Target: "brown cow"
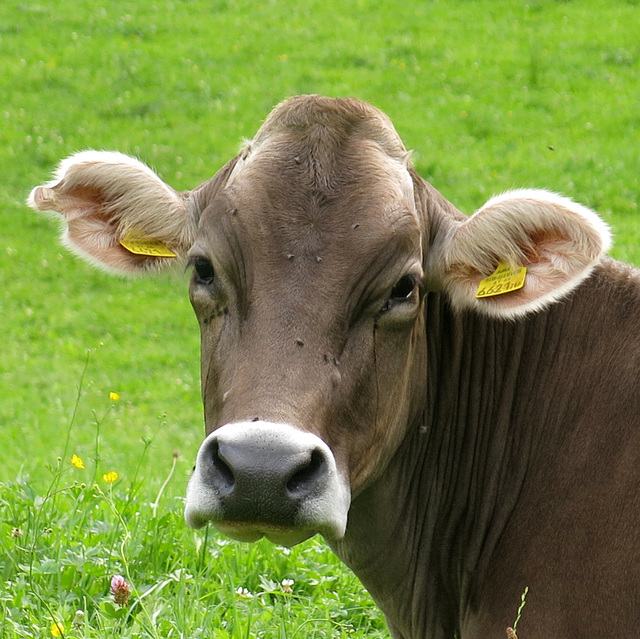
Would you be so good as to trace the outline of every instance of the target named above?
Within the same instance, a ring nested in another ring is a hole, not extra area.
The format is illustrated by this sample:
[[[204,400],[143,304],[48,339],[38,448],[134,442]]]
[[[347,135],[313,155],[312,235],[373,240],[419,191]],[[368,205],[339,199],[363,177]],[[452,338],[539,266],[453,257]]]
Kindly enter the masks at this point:
[[[244,150],[207,182],[189,193],[176,193],[140,162],[116,153],[83,152],[64,161],[52,183],[32,191],[30,206],[61,212],[68,224],[67,245],[104,268],[127,273],[161,268],[184,256],[193,266],[190,295],[202,332],[202,385],[207,431],[187,493],[186,522],[195,527],[210,522],[233,538],[250,541],[265,536],[279,543],[293,545],[318,532],[356,573],[384,611],[394,638],[503,638],[527,585],[530,589],[518,632],[525,639],[633,637],[640,627],[640,281],[638,271],[602,257],[609,246],[608,228],[593,212],[567,199],[541,190],[512,191],[491,200],[467,219],[412,170],[409,156],[385,114],[359,101],[306,96],[279,104]]]

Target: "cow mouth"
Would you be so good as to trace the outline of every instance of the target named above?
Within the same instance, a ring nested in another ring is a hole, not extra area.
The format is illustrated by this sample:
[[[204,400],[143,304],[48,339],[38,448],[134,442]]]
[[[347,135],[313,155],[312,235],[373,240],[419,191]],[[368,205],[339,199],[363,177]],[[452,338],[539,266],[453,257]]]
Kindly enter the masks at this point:
[[[214,526],[224,535],[238,541],[252,543],[257,541],[264,537],[273,543],[287,547],[291,547],[302,542],[316,534],[316,531],[284,526],[260,523],[240,522],[215,522]]]

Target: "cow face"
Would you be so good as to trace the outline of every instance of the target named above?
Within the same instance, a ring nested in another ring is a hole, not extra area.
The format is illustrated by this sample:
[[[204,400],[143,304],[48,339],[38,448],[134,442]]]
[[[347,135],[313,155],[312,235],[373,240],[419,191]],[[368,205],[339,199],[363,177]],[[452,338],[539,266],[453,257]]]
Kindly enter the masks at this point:
[[[402,142],[388,134],[393,156],[354,117],[324,125],[306,122],[315,113],[290,113],[290,109],[274,115],[221,181],[217,180],[200,193],[205,205],[189,258],[194,267],[190,297],[201,327],[203,395],[208,436],[201,448],[187,498],[187,520],[196,526],[212,518],[231,536],[252,540],[265,534],[278,541],[297,541],[317,531],[334,538],[343,535],[350,497],[371,481],[397,446],[409,421],[420,366],[424,365],[422,230]]]
[[[64,240],[76,252],[101,266],[119,272],[138,272],[166,266],[176,255],[193,265],[190,296],[202,334],[202,384],[207,436],[200,449],[187,493],[186,520],[195,527],[210,521],[230,536],[249,541],[264,537],[291,545],[317,532],[334,539],[344,535],[351,499],[381,474],[409,427],[415,426],[426,402],[426,292],[444,293],[454,309],[513,319],[555,301],[583,281],[608,245],[608,230],[595,214],[569,200],[541,191],[518,191],[495,198],[467,219],[408,167],[408,155],[387,117],[360,101],[303,96],[277,106],[251,143],[211,180],[192,192],[176,193],[140,162],[116,153],[81,153],[64,161],[52,182],[31,192],[30,206],[61,212],[68,225]],[[492,273],[499,262],[527,268],[525,285],[504,295],[477,299],[478,282]]]

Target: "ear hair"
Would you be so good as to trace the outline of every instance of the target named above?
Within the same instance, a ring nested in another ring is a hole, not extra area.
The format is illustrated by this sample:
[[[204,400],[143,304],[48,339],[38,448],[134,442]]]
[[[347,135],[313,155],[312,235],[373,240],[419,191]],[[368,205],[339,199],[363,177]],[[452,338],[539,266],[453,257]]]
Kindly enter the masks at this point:
[[[165,266],[166,259],[131,254],[118,244],[128,232],[164,243],[178,254],[185,254],[193,242],[196,226],[196,214],[188,209],[188,193],[179,194],[167,185],[146,165],[134,158],[115,152],[83,151],[62,161],[51,181],[32,190],[27,204],[36,210],[52,210],[61,214],[67,225],[62,239],[67,246],[82,257],[103,268],[127,273]]]

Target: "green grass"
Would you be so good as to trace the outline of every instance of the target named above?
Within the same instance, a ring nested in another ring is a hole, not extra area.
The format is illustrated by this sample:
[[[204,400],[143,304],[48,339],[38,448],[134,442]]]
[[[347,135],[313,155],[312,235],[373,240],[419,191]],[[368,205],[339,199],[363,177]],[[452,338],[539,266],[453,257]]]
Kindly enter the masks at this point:
[[[140,471],[148,446],[141,451],[141,461],[130,479],[110,483],[95,463],[86,462],[84,468],[75,468],[66,457],[56,459],[49,471],[52,479],[45,491],[39,491],[23,476],[2,488],[0,506],[4,514],[0,529],[0,576],[4,585],[0,597],[0,637],[49,637],[57,624],[65,637],[208,637],[311,637],[384,636],[380,615],[362,593],[354,576],[343,570],[334,570],[335,561],[329,550],[316,540],[302,547],[274,553],[267,543],[237,545],[208,531],[197,533],[187,530],[181,517],[182,500],[165,498],[161,489],[151,502],[145,497],[148,480]],[[123,575],[130,589],[128,601],[115,603],[108,587],[114,575]]]
[[[640,4],[630,0],[433,1],[357,0],[262,1],[182,0],[0,2],[0,186],[0,307],[4,340],[0,368],[0,637],[48,636],[52,616],[69,626],[77,608],[85,611],[83,626],[73,630],[76,636],[245,637],[376,636],[382,619],[353,577],[315,540],[285,553],[262,543],[252,547],[227,543],[213,533],[192,533],[181,522],[181,498],[203,432],[199,386],[198,329],[186,296],[185,274],[125,282],[94,271],[58,247],[55,224],[23,206],[30,188],[45,181],[59,159],[82,148],[113,149],[138,155],[177,189],[188,189],[209,178],[237,150],[241,137],[251,137],[273,105],[288,95],[310,92],[361,97],[386,110],[411,149],[419,172],[466,213],[475,210],[493,193],[520,186],[549,187],[598,210],[616,231],[615,257],[640,264],[639,178],[640,118]],[[109,602],[108,585],[112,574],[128,572],[138,603],[123,614]],[[151,505],[172,466],[177,449],[176,468],[154,515]],[[109,489],[100,477],[115,469],[121,478]],[[86,470],[73,469],[69,462],[72,452],[86,460]],[[292,596],[280,591],[283,578],[295,580]],[[237,596],[237,588],[247,588],[255,597]],[[108,400],[111,390],[121,394],[118,402]]]

